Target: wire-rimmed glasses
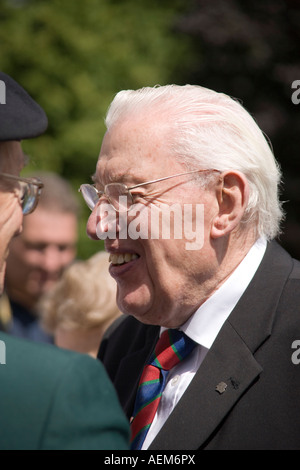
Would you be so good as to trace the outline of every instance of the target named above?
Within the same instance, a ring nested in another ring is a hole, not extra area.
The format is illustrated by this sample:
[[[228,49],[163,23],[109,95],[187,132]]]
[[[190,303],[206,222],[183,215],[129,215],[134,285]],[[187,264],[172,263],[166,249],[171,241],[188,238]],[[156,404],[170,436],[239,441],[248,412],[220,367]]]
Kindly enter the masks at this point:
[[[82,184],[78,191],[81,192],[84,199],[91,211],[93,210],[103,195],[117,212],[128,212],[133,204],[133,197],[130,191],[134,189],[142,186],[159,182],[165,180],[197,172],[206,172],[215,171],[219,172],[219,170],[211,169],[198,169],[153,180],[152,180],[129,187],[122,183],[110,183],[105,186],[103,191],[98,190],[95,185],[89,184]]]
[[[37,178],[25,178],[12,175],[4,173],[0,173],[0,178],[4,178],[9,179],[13,181],[17,181],[19,184],[19,188],[20,195],[19,193],[20,202],[23,214],[26,215],[32,213],[36,207],[38,203],[39,198],[42,189],[45,185]]]

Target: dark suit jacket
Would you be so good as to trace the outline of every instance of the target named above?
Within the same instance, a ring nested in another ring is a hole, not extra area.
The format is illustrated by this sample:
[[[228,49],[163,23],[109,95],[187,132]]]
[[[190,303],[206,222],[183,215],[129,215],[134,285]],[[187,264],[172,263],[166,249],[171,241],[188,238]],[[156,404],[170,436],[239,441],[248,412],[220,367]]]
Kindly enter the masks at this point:
[[[100,362],[86,355],[59,349],[52,345],[39,344],[0,333],[0,450],[56,450],[129,449],[129,426],[112,385]]]
[[[300,263],[294,260],[275,242],[268,244],[266,253],[258,270],[244,294],[225,323],[187,390],[152,443],[149,449],[170,450],[214,449],[219,450],[261,450],[300,449],[300,366],[292,362],[292,343],[300,337]],[[127,416],[131,416],[140,373],[158,337],[159,327],[142,325],[133,318],[126,318],[102,343],[99,355],[114,383]],[[225,392],[219,393],[215,387],[221,382],[228,384]]]

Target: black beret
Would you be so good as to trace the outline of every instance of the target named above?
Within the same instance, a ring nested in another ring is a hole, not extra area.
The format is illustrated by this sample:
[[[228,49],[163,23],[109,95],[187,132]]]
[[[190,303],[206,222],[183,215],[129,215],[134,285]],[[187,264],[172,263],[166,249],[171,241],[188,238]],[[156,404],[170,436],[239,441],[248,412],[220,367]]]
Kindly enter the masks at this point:
[[[47,128],[48,122],[47,117],[44,111],[29,95],[18,83],[5,73],[0,71],[0,141],[22,140],[40,136]]]

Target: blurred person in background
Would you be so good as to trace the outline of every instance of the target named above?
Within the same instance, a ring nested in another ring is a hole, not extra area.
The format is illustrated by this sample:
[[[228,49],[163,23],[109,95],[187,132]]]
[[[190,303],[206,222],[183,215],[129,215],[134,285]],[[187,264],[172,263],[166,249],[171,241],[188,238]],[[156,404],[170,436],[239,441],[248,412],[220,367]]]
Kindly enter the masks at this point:
[[[1,418],[0,435],[0,450],[89,450],[128,449],[128,425],[122,412],[113,387],[100,363],[86,355],[59,349],[47,344],[40,344],[12,336],[0,331],[0,414]],[[23,178],[19,176],[25,164],[25,159],[21,144],[21,140],[37,137],[47,129],[47,118],[43,110],[28,94],[21,86],[5,73],[0,72],[0,83],[5,90],[5,103],[0,105],[0,296],[3,292],[6,263],[10,241],[22,232],[23,216],[33,212],[38,202],[43,185],[37,178]]]
[[[108,273],[109,255],[105,252],[98,252],[85,261],[77,261],[67,268],[55,286],[40,299],[39,310],[41,314],[41,326],[53,336],[55,344],[60,347],[88,354],[96,358],[103,335],[109,325],[121,315],[116,303],[116,283]]]
[[[10,245],[10,253],[7,260],[7,266],[5,288],[6,293],[0,303],[0,317],[3,330],[15,336],[24,337],[34,341],[53,342],[52,336],[44,332],[40,325],[37,303],[42,295],[52,289],[61,276],[64,270],[74,259],[76,255],[76,250],[78,225],[79,205],[70,185],[67,181],[57,174],[48,172],[38,172],[33,175],[37,177],[43,182],[44,186],[38,207],[34,212],[24,219],[23,230],[19,237],[15,238]]]

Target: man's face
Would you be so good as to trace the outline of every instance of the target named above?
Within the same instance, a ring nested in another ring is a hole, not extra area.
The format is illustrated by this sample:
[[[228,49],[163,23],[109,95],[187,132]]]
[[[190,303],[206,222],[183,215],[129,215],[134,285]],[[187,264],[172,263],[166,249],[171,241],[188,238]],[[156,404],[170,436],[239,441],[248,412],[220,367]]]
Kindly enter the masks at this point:
[[[76,254],[77,230],[77,220],[76,216],[70,213],[64,213],[53,211],[49,211],[40,206],[35,211],[24,218],[23,230],[22,234],[13,241],[10,247],[10,254],[7,263],[7,274],[6,279],[8,291],[13,299],[21,301],[25,305],[31,308],[43,293],[50,289],[56,281],[60,278],[64,268],[72,262]]]
[[[8,255],[8,247],[10,242],[13,237],[19,234],[22,229],[22,225],[23,215],[15,183],[0,177],[0,294],[2,293],[3,287],[6,264],[6,260]],[[0,142],[0,172],[18,176],[24,165],[24,155],[22,151],[21,144],[18,142],[12,141],[10,142]]]
[[[184,236],[180,239],[152,239],[150,233],[147,239],[139,238],[135,240],[131,238],[121,239],[119,235],[105,241],[106,250],[115,255],[135,254],[134,259],[127,255],[128,262],[119,265],[114,256],[109,268],[110,273],[118,283],[117,298],[119,308],[125,313],[131,314],[144,323],[157,324],[169,327],[176,327],[184,323],[210,293],[217,265],[210,239],[210,228],[217,206],[214,185],[208,190],[201,189],[193,179],[192,174],[151,184],[132,190],[135,202],[143,205],[147,211],[155,211],[160,204],[171,205],[178,202],[182,207],[186,204],[203,204],[204,214],[201,230],[203,230],[203,247],[197,250],[188,250]],[[105,136],[98,161],[95,181],[97,189],[102,190],[104,185],[113,182],[122,182],[129,187],[144,182],[184,172],[186,169],[175,160],[167,144],[167,140],[161,128],[150,123],[136,127],[134,121],[113,127]],[[90,237],[96,239],[99,228],[99,205],[97,205],[88,221],[87,232]],[[127,220],[130,222],[130,211]]]

